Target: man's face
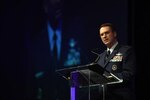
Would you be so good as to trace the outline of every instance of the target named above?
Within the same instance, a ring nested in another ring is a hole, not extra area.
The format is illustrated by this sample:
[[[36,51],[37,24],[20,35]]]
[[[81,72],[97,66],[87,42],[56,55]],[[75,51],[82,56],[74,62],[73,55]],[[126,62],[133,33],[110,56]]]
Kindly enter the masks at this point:
[[[116,41],[116,32],[113,32],[111,28],[108,26],[103,26],[105,27],[101,27],[99,31],[99,34],[102,41],[107,47],[111,48],[111,47]]]
[[[63,8],[63,6],[64,0],[45,0],[48,1],[44,3],[44,8],[45,12],[48,16],[50,20],[54,20],[55,18],[58,19],[62,17],[63,10],[62,12]]]

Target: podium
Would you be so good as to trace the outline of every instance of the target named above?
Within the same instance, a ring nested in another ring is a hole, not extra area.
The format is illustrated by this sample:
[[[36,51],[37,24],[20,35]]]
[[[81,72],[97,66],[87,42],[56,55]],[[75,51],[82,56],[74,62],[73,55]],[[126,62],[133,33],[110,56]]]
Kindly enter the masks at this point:
[[[91,92],[91,87],[97,86],[101,86],[102,88],[103,96],[102,94],[102,99],[105,100],[105,86],[108,84],[114,84],[121,83],[123,80],[119,78],[112,73],[106,70],[106,69],[94,62],[95,63],[92,63],[84,65],[72,67],[61,69],[56,70],[57,73],[62,77],[70,82],[70,87],[71,91],[70,96],[71,94],[71,100],[79,100],[77,96],[78,93],[77,89],[82,88],[88,88],[88,100],[91,100],[91,94],[90,96]]]

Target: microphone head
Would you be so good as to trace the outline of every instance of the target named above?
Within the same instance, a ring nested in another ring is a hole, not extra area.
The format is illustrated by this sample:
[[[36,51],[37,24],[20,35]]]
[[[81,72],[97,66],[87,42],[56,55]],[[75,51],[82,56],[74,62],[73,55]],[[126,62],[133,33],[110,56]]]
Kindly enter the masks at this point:
[[[96,49],[91,50],[91,52],[99,56],[100,54],[100,48],[96,48]]]

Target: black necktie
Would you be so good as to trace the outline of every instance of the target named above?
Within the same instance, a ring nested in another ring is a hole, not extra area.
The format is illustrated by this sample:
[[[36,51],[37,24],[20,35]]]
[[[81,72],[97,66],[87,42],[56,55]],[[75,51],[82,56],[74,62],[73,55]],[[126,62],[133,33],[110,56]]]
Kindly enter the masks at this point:
[[[54,42],[53,53],[53,58],[55,64],[57,60],[57,36],[55,32],[53,38]]]
[[[107,55],[109,58],[110,52],[110,50],[107,51]]]
[[[108,58],[110,54],[110,50],[108,50],[106,55],[107,57]]]
[[[110,50],[109,50],[106,52],[105,63],[108,58],[110,54]]]

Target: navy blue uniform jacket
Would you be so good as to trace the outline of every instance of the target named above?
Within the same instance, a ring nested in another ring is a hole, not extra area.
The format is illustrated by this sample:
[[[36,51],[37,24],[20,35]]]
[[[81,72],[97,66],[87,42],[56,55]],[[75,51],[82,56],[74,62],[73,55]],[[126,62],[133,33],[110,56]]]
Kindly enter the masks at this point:
[[[110,55],[106,61],[105,60],[106,55],[106,51],[100,54],[99,59],[97,62],[100,66],[104,67],[104,68],[123,80],[123,82],[121,83],[107,85],[106,92],[106,100],[133,100],[135,99],[134,90],[134,83],[135,69],[136,63],[134,51],[132,47],[128,46],[126,46],[118,44],[115,48],[113,52]]]

